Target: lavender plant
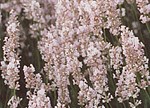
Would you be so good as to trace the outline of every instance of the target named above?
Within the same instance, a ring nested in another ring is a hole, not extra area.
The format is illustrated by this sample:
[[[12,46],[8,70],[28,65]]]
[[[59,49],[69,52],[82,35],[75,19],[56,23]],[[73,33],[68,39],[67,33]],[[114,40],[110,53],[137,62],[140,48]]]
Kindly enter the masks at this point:
[[[149,70],[150,48],[149,44],[150,40],[150,0],[0,0],[0,58],[1,62],[0,71],[0,108],[150,108],[150,74]]]

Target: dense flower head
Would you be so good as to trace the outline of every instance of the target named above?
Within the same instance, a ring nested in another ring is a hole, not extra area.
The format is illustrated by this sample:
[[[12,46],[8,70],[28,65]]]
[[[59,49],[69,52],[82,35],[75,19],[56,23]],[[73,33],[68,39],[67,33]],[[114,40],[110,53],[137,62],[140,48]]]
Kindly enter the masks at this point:
[[[17,89],[18,90],[20,85],[19,84],[18,80],[20,79],[19,76],[20,60],[19,54],[18,51],[19,46],[20,48],[19,41],[19,37],[20,33],[19,28],[19,22],[17,20],[16,14],[13,9],[10,13],[10,17],[7,27],[7,37],[5,37],[4,42],[3,51],[4,49],[4,61],[1,62],[2,76],[5,80],[5,84],[9,85],[9,87],[13,89]]]
[[[150,15],[150,5],[148,0],[136,0],[136,3],[138,7],[139,12],[141,13],[140,18],[141,22],[144,23],[149,22],[150,20],[149,13]]]
[[[42,88],[41,89],[34,93],[32,94],[29,90],[27,93],[29,101],[28,106],[28,108],[51,108],[50,100],[49,97],[46,96],[45,90],[46,89]]]
[[[26,88],[30,88],[39,89],[42,83],[41,75],[39,73],[35,75],[35,73],[34,75],[35,70],[33,66],[34,65],[30,65],[30,67],[24,66],[23,70],[24,72],[26,84]]]
[[[145,76],[147,79],[149,75],[148,68],[148,60],[144,54],[144,50],[143,47],[144,47],[143,43],[139,42],[139,41],[138,37],[135,37],[132,31],[128,31],[130,30],[124,26],[121,27],[122,34],[121,32],[122,37],[121,38],[122,44],[123,54],[124,54],[126,58],[125,59],[126,64],[132,69],[134,73],[136,72],[140,72],[143,78]]]
[[[123,63],[122,50],[123,49],[119,46],[114,47],[114,46],[109,50],[110,58],[110,63],[112,67],[116,70],[118,70],[122,67]]]
[[[134,99],[138,97],[140,90],[138,83],[140,83],[140,81],[137,82],[138,79],[136,75],[139,73],[141,74],[142,78],[146,77],[146,81],[143,82],[147,82],[148,80],[149,75],[148,68],[147,63],[148,65],[148,61],[147,59],[144,55],[144,50],[142,49],[143,45],[144,44],[140,43],[138,38],[134,36],[133,32],[129,30],[130,29],[124,26],[121,26],[121,39],[123,54],[125,57],[125,64],[126,64],[123,68],[121,75],[120,74],[119,79],[117,85],[118,86],[116,90],[116,96],[119,96],[118,101],[122,102],[126,100],[129,100],[130,97],[133,97]]]

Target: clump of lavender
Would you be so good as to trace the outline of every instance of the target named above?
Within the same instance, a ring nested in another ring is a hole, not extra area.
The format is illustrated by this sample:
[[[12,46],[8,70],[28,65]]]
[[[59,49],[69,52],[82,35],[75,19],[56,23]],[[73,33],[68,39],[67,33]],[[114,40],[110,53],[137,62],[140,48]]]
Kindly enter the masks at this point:
[[[148,0],[13,0],[8,1],[2,0],[0,3],[0,26],[0,36],[2,35],[0,46],[3,51],[0,55],[1,62],[1,75],[4,81],[3,83],[8,86],[12,90],[10,99],[7,98],[2,100],[2,107],[6,107],[15,108],[19,107],[38,108],[106,108],[120,108],[124,107],[139,108],[150,105],[150,102],[146,101],[150,99],[149,92],[150,78],[147,52],[144,48],[146,44],[143,35],[149,36],[149,21],[150,5]],[[130,10],[135,15],[129,15]]]

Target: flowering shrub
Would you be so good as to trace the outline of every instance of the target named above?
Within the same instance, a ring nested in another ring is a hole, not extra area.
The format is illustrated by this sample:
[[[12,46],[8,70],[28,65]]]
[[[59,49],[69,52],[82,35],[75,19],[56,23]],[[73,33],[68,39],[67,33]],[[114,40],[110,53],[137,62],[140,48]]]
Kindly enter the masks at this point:
[[[1,86],[0,91],[0,108],[150,108],[150,80],[149,67],[150,49],[149,45],[150,39],[150,0],[0,0],[0,58],[1,62],[0,71],[1,76],[0,79]]]

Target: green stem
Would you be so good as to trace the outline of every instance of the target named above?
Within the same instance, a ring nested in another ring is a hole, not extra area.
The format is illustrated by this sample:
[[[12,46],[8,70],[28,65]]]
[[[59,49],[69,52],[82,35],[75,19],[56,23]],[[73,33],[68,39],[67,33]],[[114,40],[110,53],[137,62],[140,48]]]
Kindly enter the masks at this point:
[[[37,66],[39,72],[40,70],[41,65],[40,62],[40,54],[38,48],[36,48],[36,51],[35,51],[37,59]],[[38,39],[36,37],[36,41],[38,45]]]
[[[126,108],[126,107],[123,101],[123,107]]]
[[[146,22],[146,26],[149,33],[150,33],[150,28],[148,24]]]
[[[104,27],[104,40],[106,43],[106,32]]]
[[[13,93],[14,97],[16,94],[16,90],[14,88]]]
[[[133,12],[133,13],[135,17],[134,17],[136,21],[140,21],[138,19],[138,17],[136,13],[136,9],[134,5],[132,3],[131,5]]]
[[[54,106],[56,103],[57,99],[56,94],[56,90],[54,90]]]
[[[144,89],[145,93],[147,96],[150,102],[150,97],[147,91],[147,90]]]
[[[106,104],[106,108],[109,108],[108,104],[106,102],[105,106]]]
[[[110,107],[111,108],[112,108],[111,104],[109,102],[108,104]]]

